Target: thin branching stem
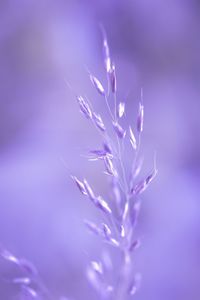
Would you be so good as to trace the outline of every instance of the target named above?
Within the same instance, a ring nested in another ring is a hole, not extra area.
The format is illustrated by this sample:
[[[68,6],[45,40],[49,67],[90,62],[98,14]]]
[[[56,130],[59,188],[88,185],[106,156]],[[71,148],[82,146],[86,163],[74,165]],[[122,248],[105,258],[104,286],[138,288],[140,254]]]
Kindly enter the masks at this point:
[[[113,121],[114,121],[114,117],[109,104],[108,102],[108,98],[106,94],[105,94],[104,98],[105,98],[106,105],[108,109],[108,111],[112,120]]]

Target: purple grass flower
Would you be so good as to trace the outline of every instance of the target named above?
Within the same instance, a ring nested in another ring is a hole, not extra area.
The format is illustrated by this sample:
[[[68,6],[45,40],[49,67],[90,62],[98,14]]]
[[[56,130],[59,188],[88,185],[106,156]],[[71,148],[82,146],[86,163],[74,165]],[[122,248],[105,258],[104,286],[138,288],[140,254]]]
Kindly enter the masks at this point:
[[[142,274],[139,273],[135,274],[135,275],[132,281],[132,282],[129,287],[128,292],[131,296],[135,295],[135,294],[139,287],[141,282],[141,275]]]
[[[140,240],[137,240],[133,241],[129,249],[130,253],[131,252],[139,248],[141,244]]]
[[[103,147],[106,153],[112,155],[112,149],[109,143],[105,141],[103,143]]]
[[[102,84],[101,83],[96,77],[91,74],[90,75],[90,79],[94,87],[95,87],[99,94],[105,96],[105,91]]]
[[[117,173],[116,169],[114,167],[112,160],[109,155],[106,155],[104,158],[105,170],[106,168],[106,174],[116,177],[117,177],[118,174]]]
[[[113,122],[113,126],[116,133],[119,138],[121,139],[125,138],[126,132],[117,122]]]
[[[19,266],[19,259],[16,257],[11,253],[5,249],[2,248],[0,251],[0,254],[2,258],[12,263],[18,264]]]
[[[95,203],[97,207],[105,213],[107,214],[111,214],[112,212],[107,202],[100,196],[96,199],[96,203]]]
[[[18,277],[20,276],[15,277],[11,280],[7,280],[10,281],[15,285],[19,285],[21,290],[20,295],[20,300],[46,300],[46,297],[49,293],[39,277],[38,274],[37,270],[33,264],[25,259],[17,257],[7,250],[2,247],[1,246],[0,255],[1,257],[8,262],[15,264],[18,268],[19,272],[23,271],[23,276]],[[44,298],[39,295],[43,293],[45,298]],[[36,288],[37,286],[37,292],[36,290],[35,286]]]
[[[75,183],[79,190],[83,195],[87,195],[86,189],[84,183],[77,179],[77,177],[73,176],[71,176],[72,179]]]
[[[136,184],[135,180],[141,170],[143,162],[139,156],[140,144],[140,139],[143,131],[144,121],[143,90],[141,94],[141,103],[139,103],[139,110],[136,122],[138,135],[138,144],[132,128],[129,126],[129,140],[134,150],[134,156],[133,163],[126,164],[125,155],[127,155],[126,148],[124,141],[126,137],[126,130],[119,124],[119,120],[125,115],[125,102],[118,102],[117,95],[117,83],[116,70],[111,58],[108,43],[105,34],[103,36],[103,49],[104,61],[107,74],[108,88],[111,87],[112,94],[107,95],[101,82],[89,72],[90,81],[98,93],[105,98],[106,104],[110,117],[110,124],[105,125],[100,115],[94,112],[91,103],[81,96],[77,96],[77,100],[81,113],[95,125],[100,132],[103,138],[102,143],[102,149],[90,150],[90,160],[103,160],[106,174],[110,175],[110,192],[105,201],[103,197],[96,195],[86,179],[82,181],[75,176],[70,176],[81,193],[89,198],[102,217],[100,226],[90,221],[86,220],[84,222],[88,230],[106,243],[101,260],[91,260],[86,272],[88,279],[99,295],[98,299],[117,300],[128,300],[130,296],[134,296],[140,285],[141,275],[138,273],[133,276],[133,262],[132,255],[136,249],[140,246],[140,240],[135,237],[135,229],[138,220],[142,202],[139,197],[146,189],[153,180],[157,174],[157,169],[154,161],[154,170]],[[7,262],[16,266],[20,272],[23,271],[23,275],[18,276],[8,281],[20,288],[20,300],[40,300],[53,299],[42,283],[38,275],[37,269],[29,262],[24,259],[19,258],[3,248],[0,248],[0,256]],[[120,260],[117,264],[113,256],[113,251],[108,246],[115,247],[115,251],[119,253]],[[116,135],[109,135],[109,127],[113,127]],[[69,300],[69,298],[61,297],[60,300]],[[114,199],[109,199],[112,195]],[[107,256],[104,255],[108,251]]]
[[[92,112],[89,105],[85,99],[81,96],[77,96],[77,100],[80,108],[80,110],[84,116],[88,119],[91,119],[92,117]]]
[[[100,158],[103,158],[106,154],[105,150],[98,149],[100,150],[96,149],[98,150],[90,150],[90,153],[95,155]]]
[[[114,238],[110,238],[110,240],[108,240],[109,244],[113,246],[114,247],[118,247],[116,248],[120,247],[120,243],[115,239]]]
[[[95,289],[100,293],[101,293],[102,286],[102,282],[100,277],[97,273],[93,268],[93,266],[89,266],[87,269],[87,270],[86,274],[88,279],[90,283],[93,287]]]
[[[38,293],[33,289],[26,285],[23,285],[22,288],[22,294],[23,296],[22,295],[23,298],[21,299],[26,300],[39,299],[38,297]]]
[[[140,195],[147,187],[146,183],[146,179],[141,180],[138,184],[135,185],[131,192],[132,194],[136,195]]]
[[[125,110],[125,103],[124,102],[120,102],[118,106],[118,111],[117,111],[119,119],[120,118],[122,118],[123,114],[124,116]]]
[[[100,196],[96,196],[86,180],[82,182],[75,177],[74,180],[82,194],[87,195],[98,210],[104,213],[102,216],[103,221],[100,227],[89,221],[84,221],[89,231],[102,239],[102,241],[116,248],[121,254],[122,258],[119,265],[115,265],[114,260],[112,262],[112,251],[109,254],[111,268],[106,268],[104,262],[92,260],[87,270],[87,276],[89,281],[98,293],[100,299],[128,300],[130,296],[134,296],[139,287],[140,276],[136,275],[132,279],[132,255],[136,249],[140,246],[140,240],[135,238],[135,227],[137,223],[141,207],[141,202],[138,197],[150,184],[156,175],[157,171],[154,162],[154,168],[152,172],[143,179],[136,183],[135,180],[141,170],[143,160],[139,157],[141,135],[143,131],[144,116],[143,95],[139,107],[139,111],[137,119],[137,130],[139,134],[138,145],[132,128],[130,126],[128,138],[134,150],[134,156],[133,163],[129,162],[130,170],[127,170],[124,160],[124,153],[126,156],[126,143],[123,143],[126,137],[126,131],[119,123],[119,119],[125,115],[125,103],[117,101],[116,88],[117,90],[115,66],[111,62],[110,53],[107,41],[104,34],[103,44],[104,58],[107,74],[113,94],[109,96],[114,99],[109,99],[109,101],[113,101],[114,105],[110,104],[106,95],[103,87],[99,80],[90,74],[90,78],[94,86],[99,93],[105,97],[107,107],[110,117],[110,125],[113,126],[115,133],[114,137],[109,135],[109,130],[105,130],[110,127],[104,124],[101,117],[97,114],[93,112],[89,116],[95,125],[103,134],[103,148],[89,151],[91,155],[90,159],[95,160],[103,159],[105,167],[105,173],[110,175],[110,196],[112,196],[112,201],[107,196],[106,201]],[[110,284],[108,277],[118,284]]]
[[[105,150],[99,149],[100,150],[96,149],[98,150],[91,150],[89,151],[90,155],[89,160],[93,161],[96,160],[104,159],[107,155],[109,155],[112,157],[110,154],[107,154]]]
[[[105,36],[104,35],[103,44],[103,53],[105,66],[107,73],[109,73],[111,69],[111,63],[110,52],[107,40]]]
[[[153,172],[149,174],[146,179],[146,185],[149,185],[156,176],[157,174],[157,169],[155,169],[152,171]]]
[[[149,174],[146,178],[142,180],[137,184],[134,187],[131,191],[131,193],[135,195],[139,195],[146,190],[146,189],[155,177],[157,175],[157,171],[156,169],[152,171],[153,172]]]
[[[111,230],[108,226],[107,224],[103,223],[102,225],[104,234],[106,235],[104,236],[108,239],[110,239],[111,235]]]
[[[101,116],[93,112],[92,117],[93,120],[97,128],[101,130],[99,131],[105,132],[106,130],[105,126],[102,120]]]
[[[95,261],[91,261],[91,266],[92,268],[97,274],[102,275],[103,274],[103,270],[102,265],[101,263]]]
[[[113,93],[116,93],[117,87],[117,82],[116,78],[115,65],[113,64],[112,63],[111,68],[109,72],[110,81],[111,89]]]
[[[131,178],[134,179],[138,176],[142,168],[143,163],[143,159],[141,158],[140,158],[134,163],[131,173]]]
[[[129,202],[126,202],[124,208],[123,215],[122,216],[122,220],[125,221],[127,219],[129,211]]]
[[[84,187],[86,192],[86,194],[90,199],[91,201],[92,199],[92,202],[96,201],[96,198],[93,191],[90,186],[86,180],[85,178],[83,182],[84,183]]]
[[[126,233],[124,225],[121,225],[120,228],[120,235],[123,239],[125,237]]]
[[[137,147],[136,143],[136,140],[133,132],[131,127],[129,126],[130,141],[131,144],[134,150],[135,148],[135,151]]]
[[[101,229],[99,229],[97,225],[94,223],[87,220],[84,221],[84,222],[86,226],[90,232],[96,235],[100,235],[101,233]]]
[[[144,107],[140,102],[139,107],[139,109],[137,123],[137,129],[140,134],[143,130],[144,116]]]

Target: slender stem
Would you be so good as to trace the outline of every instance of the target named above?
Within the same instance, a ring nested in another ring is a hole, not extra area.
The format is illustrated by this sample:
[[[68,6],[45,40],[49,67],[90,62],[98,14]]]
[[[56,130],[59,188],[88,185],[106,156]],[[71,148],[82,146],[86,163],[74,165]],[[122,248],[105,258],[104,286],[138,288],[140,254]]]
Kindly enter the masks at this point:
[[[116,238],[117,241],[119,238],[119,231],[116,224],[116,220],[114,219],[113,214],[110,214],[108,217],[108,223],[109,221],[111,228],[112,226],[115,232]]]
[[[122,172],[122,174],[124,185],[124,193],[126,196],[127,190],[127,182],[126,178],[124,165],[122,160],[121,145],[118,137],[117,135],[118,151],[118,161],[119,161]],[[114,119],[116,123],[117,121],[117,95],[115,91],[114,96]]]
[[[114,105],[115,117],[115,121],[117,121],[117,96],[115,91],[114,98]]]
[[[118,155],[118,159],[121,167],[123,179],[124,185],[124,192],[126,196],[128,188],[126,177],[125,170],[122,158],[121,149],[121,145],[118,137],[117,136],[118,147],[118,151],[119,151]]]
[[[141,133],[139,133],[138,139],[138,143],[136,152],[132,163],[132,170],[131,183],[131,185],[134,178],[132,177],[134,177],[134,173],[133,171],[135,170],[137,161],[138,160],[138,156],[140,151],[141,145]]]
[[[124,193],[125,194],[126,194],[127,186],[126,178],[125,174],[125,170],[123,164],[121,154],[121,147],[118,136],[117,138],[118,144],[118,152],[116,151],[115,150],[117,158],[120,163],[120,165],[122,170],[124,185],[124,189],[122,186],[121,188]],[[114,111],[114,117],[113,114],[109,105],[107,96],[105,94],[105,99],[108,110],[109,113],[112,120],[116,122],[117,118],[117,103],[116,92],[114,95],[115,108]],[[121,185],[120,181],[119,184]]]
[[[114,117],[108,102],[108,99],[105,93],[104,99],[105,97],[106,106],[107,104],[108,111],[111,117],[112,121],[114,121]]]
[[[109,75],[107,71],[107,98],[109,96],[110,92],[110,84]]]

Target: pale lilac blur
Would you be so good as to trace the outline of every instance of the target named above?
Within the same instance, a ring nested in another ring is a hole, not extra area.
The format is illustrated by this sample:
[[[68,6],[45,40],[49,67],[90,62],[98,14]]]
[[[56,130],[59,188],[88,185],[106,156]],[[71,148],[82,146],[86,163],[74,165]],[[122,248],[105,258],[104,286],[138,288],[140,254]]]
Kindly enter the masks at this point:
[[[107,186],[101,168],[93,162],[87,162],[81,155],[91,148],[98,148],[100,141],[96,132],[87,120],[80,114],[76,99],[76,92],[91,98],[105,119],[109,117],[104,111],[105,103],[92,87],[88,74],[87,68],[105,85],[106,81],[102,51],[102,40],[99,24],[104,24],[116,66],[119,101],[125,102],[128,109],[126,117],[133,126],[136,119],[140,97],[140,88],[143,87],[145,112],[143,146],[146,170],[151,169],[154,152],[157,151],[159,173],[155,181],[142,196],[144,201],[138,230],[142,240],[142,246],[135,257],[136,267],[143,275],[142,287],[134,299],[139,300],[200,300],[200,117],[200,41],[199,37],[200,19],[200,3],[196,0],[173,0],[163,1],[153,0],[109,1],[57,0],[44,1],[22,0],[16,1],[2,0],[0,6],[0,187],[1,194],[0,207],[0,243],[17,255],[32,261],[39,271],[44,282],[55,300],[64,295],[76,300],[85,299],[98,299],[95,293],[88,284],[85,275],[86,266],[89,260],[98,258],[101,254],[102,244],[86,231],[83,222],[85,218],[93,220],[98,219],[98,212],[78,192],[70,178],[70,174],[88,178],[97,191],[107,195]],[[17,289],[4,280],[11,277],[17,271],[0,260],[0,299],[11,300],[18,293]]]

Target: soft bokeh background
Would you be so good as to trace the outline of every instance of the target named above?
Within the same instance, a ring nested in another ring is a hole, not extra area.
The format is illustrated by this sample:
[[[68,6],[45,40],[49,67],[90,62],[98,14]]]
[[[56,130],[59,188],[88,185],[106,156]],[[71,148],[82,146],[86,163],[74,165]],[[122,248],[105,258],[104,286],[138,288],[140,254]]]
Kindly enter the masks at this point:
[[[119,99],[127,102],[129,122],[134,122],[140,93],[140,86],[144,87],[145,123],[143,146],[146,170],[151,167],[154,148],[157,150],[159,175],[143,196],[144,203],[138,230],[143,242],[136,256],[136,269],[143,273],[143,281],[141,289],[135,297],[136,300],[200,300],[200,288],[200,135],[200,41],[199,37],[200,19],[200,2],[196,0],[133,0],[129,1],[111,0],[92,1],[81,0],[17,1],[1,0],[0,5],[0,194],[0,243],[17,255],[31,260],[39,270],[44,282],[55,299],[65,294],[73,299],[98,299],[95,293],[89,286],[85,277],[85,270],[89,259],[98,259],[101,253],[101,244],[92,236],[88,234],[83,225],[83,218],[98,219],[98,214],[78,192],[69,178],[69,170],[79,176],[86,176],[97,190],[107,194],[107,188],[98,165],[88,163],[80,154],[90,147],[96,147],[101,144],[96,132],[79,113],[73,90],[90,97],[98,110],[102,112],[105,104],[90,85],[85,65],[105,83],[105,76],[102,60],[101,36],[98,25],[101,21],[106,30],[112,54],[117,66]],[[15,270],[1,261],[0,299],[11,300],[18,291],[5,281],[5,277],[11,278]],[[66,81],[70,82],[72,89],[67,86]],[[104,118],[109,118],[105,112]]]

